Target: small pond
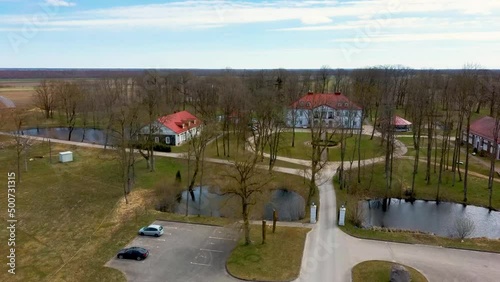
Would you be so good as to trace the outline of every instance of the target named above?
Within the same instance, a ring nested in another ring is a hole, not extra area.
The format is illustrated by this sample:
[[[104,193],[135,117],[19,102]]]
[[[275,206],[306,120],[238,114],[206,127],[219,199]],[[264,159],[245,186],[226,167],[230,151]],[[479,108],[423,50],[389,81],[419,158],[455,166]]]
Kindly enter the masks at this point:
[[[457,223],[466,220],[474,222],[474,229],[468,237],[486,237],[492,239],[500,239],[500,212],[490,211],[486,208],[469,205],[465,207],[461,204],[446,202],[441,202],[437,205],[435,201],[426,201],[418,200],[412,203],[397,199],[391,199],[386,212],[382,211],[382,200],[377,200],[363,201],[359,203],[362,207],[364,220],[362,224],[366,227],[376,226],[382,227],[421,231],[447,237],[456,236],[457,227]]]
[[[186,210],[186,204],[188,208],[188,214],[192,215],[196,215],[200,214],[205,216],[222,217],[228,216],[222,211],[225,204],[227,202],[228,196],[222,196],[215,193],[207,186],[203,186],[201,190],[199,186],[194,188],[193,187],[194,197],[194,203],[190,194],[187,190],[183,191],[180,201],[177,206],[176,212],[180,214],[185,214]],[[190,201],[186,202],[187,198]]]
[[[189,215],[200,215],[219,217],[230,217],[239,216],[241,207],[237,198],[228,196],[221,196],[211,188],[204,186],[202,190],[198,187],[194,188],[194,202],[187,191],[183,191],[179,202],[176,207],[176,212],[180,214],[185,214],[186,210],[186,199],[189,198],[188,207],[187,206]],[[271,201],[264,205],[263,215],[259,215],[258,218],[263,218],[267,220],[272,220],[273,213],[273,209],[276,209],[278,216],[278,220],[283,221],[294,221],[302,219],[305,215],[305,201],[300,195],[295,192],[284,189],[279,189],[272,192]]]
[[[92,143],[103,145],[105,143],[106,137],[105,131],[99,129],[83,128],[74,128],[72,134],[71,141],[79,142]],[[21,134],[40,137],[64,140],[68,140],[69,133],[69,129],[64,127],[55,127],[51,128],[35,128],[23,130]],[[107,144],[111,143],[109,139]]]
[[[304,218],[305,214],[305,202],[304,198],[297,193],[293,191],[285,189],[279,189],[274,191],[273,191],[271,199],[269,203],[265,205],[264,212],[264,219],[269,220],[273,220],[273,209],[277,210],[278,220],[281,221],[296,221]]]

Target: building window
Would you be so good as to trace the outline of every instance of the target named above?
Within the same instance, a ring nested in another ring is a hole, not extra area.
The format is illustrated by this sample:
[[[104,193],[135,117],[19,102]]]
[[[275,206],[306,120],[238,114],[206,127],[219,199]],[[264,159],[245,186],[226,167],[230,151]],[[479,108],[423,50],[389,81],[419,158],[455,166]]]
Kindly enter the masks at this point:
[[[155,137],[154,141],[155,139],[155,143],[159,143],[159,137]]]
[[[166,144],[170,144],[170,137],[166,137],[165,140]]]

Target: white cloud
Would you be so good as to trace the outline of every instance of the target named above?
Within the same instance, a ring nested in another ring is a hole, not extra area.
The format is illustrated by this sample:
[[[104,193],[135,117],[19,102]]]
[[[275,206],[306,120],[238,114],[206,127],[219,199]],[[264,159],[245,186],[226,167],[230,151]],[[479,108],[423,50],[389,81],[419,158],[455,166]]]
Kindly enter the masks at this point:
[[[176,29],[197,28],[201,27],[212,28],[240,24],[283,22],[296,22],[298,26],[288,30],[328,30],[347,29],[362,25],[364,21],[393,21],[390,27],[407,27],[407,22],[397,22],[396,19],[404,17],[419,17],[431,20],[438,19],[444,15],[460,21],[461,17],[482,17],[486,14],[498,15],[500,11],[500,1],[484,0],[476,0],[472,8],[470,0],[411,0],[407,1],[399,0],[357,0],[345,2],[335,1],[309,1],[301,2],[281,0],[282,1],[254,2],[246,0],[236,2],[219,0],[190,0],[181,2],[168,2],[161,4],[155,4],[124,6],[65,13],[54,18],[46,25],[61,27],[89,27],[112,28],[121,26],[126,27],[152,27]],[[76,3],[63,0],[45,0],[47,4],[62,6],[72,6]],[[14,20],[0,16],[0,24],[14,25],[19,24],[19,20]],[[8,15],[18,19],[27,15]],[[337,23],[328,27],[323,25]]]
[[[46,0],[45,3],[45,4],[50,6],[65,7],[75,6],[76,4],[76,3],[63,0]]]
[[[349,43],[368,42],[404,42],[427,41],[448,41],[452,40],[465,41],[500,41],[500,32],[450,32],[448,33],[427,33],[415,34],[411,33],[405,34],[388,34],[372,36],[348,38],[342,38],[331,40],[334,42],[345,42]]]
[[[300,19],[303,24],[312,25],[329,23],[332,22],[332,19],[326,16],[311,15],[309,16],[305,16]]]

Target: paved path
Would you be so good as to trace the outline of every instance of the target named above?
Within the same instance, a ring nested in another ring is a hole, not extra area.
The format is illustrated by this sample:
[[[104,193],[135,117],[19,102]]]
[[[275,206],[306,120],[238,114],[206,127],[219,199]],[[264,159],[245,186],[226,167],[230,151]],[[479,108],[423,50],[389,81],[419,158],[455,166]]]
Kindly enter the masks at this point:
[[[359,239],[350,236],[344,233],[336,225],[336,199],[332,179],[339,164],[337,162],[326,165],[318,179],[318,185],[321,202],[318,221],[307,237],[305,246],[300,275],[296,281],[312,282],[333,281],[351,281],[351,268],[359,262],[375,259],[399,262],[413,267],[419,270],[431,281],[485,281],[498,282],[500,275],[500,254],[443,248],[432,246],[405,244]],[[99,145],[51,139],[55,143],[60,143],[85,147],[103,148]],[[176,153],[158,153],[155,155],[179,158],[183,158],[186,154]],[[280,172],[295,174],[297,169],[275,167]],[[383,157],[365,161],[361,164],[383,161]],[[403,145],[395,155],[404,154],[407,148]],[[206,160],[221,163],[230,163],[225,160],[215,159]],[[47,140],[46,138],[32,137],[38,140]],[[354,167],[358,164],[353,162]]]

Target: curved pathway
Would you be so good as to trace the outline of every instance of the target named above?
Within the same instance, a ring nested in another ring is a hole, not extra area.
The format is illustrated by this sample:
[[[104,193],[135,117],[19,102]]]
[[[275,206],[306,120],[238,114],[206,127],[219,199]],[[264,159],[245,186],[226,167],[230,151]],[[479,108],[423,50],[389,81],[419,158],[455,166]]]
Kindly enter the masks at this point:
[[[305,246],[300,275],[296,281],[312,282],[333,281],[351,281],[351,268],[361,261],[377,259],[399,262],[413,267],[420,271],[431,281],[489,281],[496,282],[500,276],[500,254],[483,252],[461,250],[424,245],[396,243],[355,238],[342,232],[338,227],[336,221],[336,199],[332,180],[339,162],[331,162],[320,173],[318,184],[321,202],[318,221],[308,235]],[[94,148],[103,148],[99,145],[52,139],[51,142]],[[157,156],[180,158],[186,158],[184,153],[156,153]],[[295,174],[298,170],[289,168],[275,167],[276,171]],[[384,157],[362,161],[363,164],[383,161]],[[404,154],[407,148],[400,145],[395,157]],[[218,159],[207,159],[208,161],[225,164],[229,161]],[[47,138],[35,137],[29,137],[36,140],[47,141]],[[353,162],[353,166],[358,164]]]

